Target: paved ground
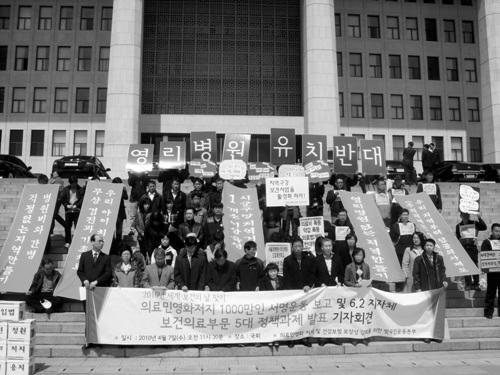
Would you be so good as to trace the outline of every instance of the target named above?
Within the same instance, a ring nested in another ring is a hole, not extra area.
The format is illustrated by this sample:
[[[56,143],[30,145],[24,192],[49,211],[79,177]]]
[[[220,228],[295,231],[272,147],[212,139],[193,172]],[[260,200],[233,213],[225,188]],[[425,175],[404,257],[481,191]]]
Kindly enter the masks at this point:
[[[129,375],[150,374],[245,374],[249,373],[270,374],[294,374],[298,375],[311,374],[385,375],[389,374],[408,375],[418,374],[451,375],[500,374],[500,350],[494,351],[435,352],[419,353],[377,354],[330,356],[259,357],[195,358],[147,358],[143,357],[133,358],[56,358],[37,358],[37,374],[125,374]]]

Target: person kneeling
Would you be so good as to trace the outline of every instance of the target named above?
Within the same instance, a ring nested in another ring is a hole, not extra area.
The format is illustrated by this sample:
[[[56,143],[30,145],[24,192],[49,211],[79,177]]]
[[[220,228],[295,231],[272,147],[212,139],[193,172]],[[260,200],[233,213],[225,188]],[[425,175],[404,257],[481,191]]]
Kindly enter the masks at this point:
[[[26,303],[37,313],[41,313],[45,312],[48,314],[57,311],[61,304],[61,298],[53,296],[53,292],[62,275],[54,268],[53,260],[47,259],[43,259],[40,270],[35,275],[29,291],[27,293]]]

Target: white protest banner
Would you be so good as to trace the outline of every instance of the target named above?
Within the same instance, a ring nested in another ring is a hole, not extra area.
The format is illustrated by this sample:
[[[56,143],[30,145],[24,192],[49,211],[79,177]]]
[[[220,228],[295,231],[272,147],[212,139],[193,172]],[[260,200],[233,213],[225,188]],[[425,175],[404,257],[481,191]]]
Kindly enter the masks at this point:
[[[290,243],[277,243],[269,242],[265,244],[265,259],[266,265],[270,263],[276,263],[279,268],[279,274],[282,275],[283,273],[283,262],[285,257],[291,254],[291,247]]]
[[[239,159],[224,160],[220,163],[219,168],[219,175],[222,179],[229,180],[240,180],[245,178],[247,172],[247,168],[246,164],[243,160]]]
[[[304,250],[309,251],[315,254],[315,242],[317,238],[324,235],[324,220],[322,216],[317,216],[313,217],[308,217],[300,218],[300,224],[298,229],[299,231],[299,235],[304,243]]]
[[[283,178],[279,177],[277,178],[266,178],[266,205],[269,207],[292,206],[305,206],[309,205],[309,194],[308,177],[289,177]]]
[[[288,164],[282,164],[278,169],[278,176],[281,177],[305,177],[305,170],[303,166],[302,165]]]
[[[160,290],[132,288],[98,288],[87,295],[86,342],[92,344],[125,345],[187,345],[259,343],[287,340],[297,340],[308,337],[319,338],[341,338],[364,339],[381,337],[400,340],[433,339],[440,340],[444,339],[445,315],[445,291],[440,289],[425,292],[404,294],[385,292],[370,287],[352,288],[330,287],[316,288],[307,293],[299,290],[249,292],[215,292]]]
[[[465,213],[476,215],[480,214],[480,189],[472,186],[460,184],[459,189],[459,208],[460,212]]]

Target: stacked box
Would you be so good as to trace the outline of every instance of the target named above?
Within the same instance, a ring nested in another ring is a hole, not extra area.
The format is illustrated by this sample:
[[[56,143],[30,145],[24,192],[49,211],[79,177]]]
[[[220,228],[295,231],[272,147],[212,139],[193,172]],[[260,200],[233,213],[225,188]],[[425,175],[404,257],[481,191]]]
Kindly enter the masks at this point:
[[[8,375],[32,375],[34,374],[36,369],[35,366],[35,362],[33,357],[31,360],[25,361],[7,361],[5,374]]]
[[[17,301],[0,301],[0,321],[16,321],[23,320],[25,316],[26,305],[25,302]]]

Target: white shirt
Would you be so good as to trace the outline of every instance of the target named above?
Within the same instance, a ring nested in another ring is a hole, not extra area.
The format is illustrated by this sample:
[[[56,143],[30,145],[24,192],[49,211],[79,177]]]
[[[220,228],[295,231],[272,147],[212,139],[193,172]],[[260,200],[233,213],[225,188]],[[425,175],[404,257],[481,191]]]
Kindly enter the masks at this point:
[[[329,274],[331,275],[332,265],[332,259],[329,259],[325,258],[325,261],[327,269]]]

